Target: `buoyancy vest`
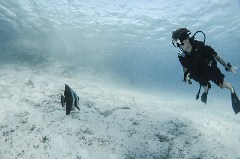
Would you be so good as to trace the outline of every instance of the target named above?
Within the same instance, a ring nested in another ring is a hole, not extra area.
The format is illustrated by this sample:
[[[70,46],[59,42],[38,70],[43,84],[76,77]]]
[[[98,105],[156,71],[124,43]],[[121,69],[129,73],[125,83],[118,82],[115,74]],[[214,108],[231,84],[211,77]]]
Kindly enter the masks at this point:
[[[186,54],[183,56],[178,55],[179,60],[183,67],[187,69],[188,73],[189,72],[192,79],[198,82],[202,85],[206,85],[209,80],[210,79],[208,79],[211,74],[212,70],[216,68],[217,66],[217,62],[214,58],[218,55],[217,54],[211,47],[204,44],[203,42],[191,39],[190,38],[190,42],[192,46],[192,50],[191,54],[184,53]]]

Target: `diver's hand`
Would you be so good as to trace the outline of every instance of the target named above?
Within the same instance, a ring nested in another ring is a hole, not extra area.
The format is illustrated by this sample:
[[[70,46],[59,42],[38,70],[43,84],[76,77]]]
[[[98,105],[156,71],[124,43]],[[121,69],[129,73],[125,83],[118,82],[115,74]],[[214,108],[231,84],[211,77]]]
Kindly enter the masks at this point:
[[[184,78],[183,82],[186,82],[184,83],[188,82],[188,84],[192,84],[191,78],[190,77],[190,73],[187,73],[187,74]]]
[[[239,67],[233,66],[232,66],[229,71],[229,72],[236,73],[236,71],[238,68]]]
[[[236,73],[236,71],[238,68],[239,67],[233,66],[229,63],[228,63],[226,68],[224,69],[229,72]]]
[[[185,81],[189,81],[190,79],[190,73],[187,73],[186,78],[185,76]]]

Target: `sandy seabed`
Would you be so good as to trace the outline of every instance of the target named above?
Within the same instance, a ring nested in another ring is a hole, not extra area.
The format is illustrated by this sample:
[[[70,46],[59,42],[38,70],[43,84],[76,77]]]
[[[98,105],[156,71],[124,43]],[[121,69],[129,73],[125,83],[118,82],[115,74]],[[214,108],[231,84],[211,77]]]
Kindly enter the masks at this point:
[[[174,97],[163,93],[156,96],[141,92],[137,92],[126,88],[118,88],[109,84],[103,84],[94,78],[82,78],[70,75],[72,73],[62,69],[58,69],[58,71],[36,69],[11,65],[2,65],[0,69],[0,101],[1,105],[0,114],[0,159],[70,159],[167,159],[171,158],[204,159],[235,159],[240,158],[240,116],[234,114],[229,102],[213,102],[206,106],[199,102],[183,97]],[[66,116],[65,111],[60,102],[60,93],[63,93],[65,83],[69,85],[80,97],[80,111],[76,110],[72,111],[70,115]],[[230,105],[222,110],[217,108],[227,103]]]

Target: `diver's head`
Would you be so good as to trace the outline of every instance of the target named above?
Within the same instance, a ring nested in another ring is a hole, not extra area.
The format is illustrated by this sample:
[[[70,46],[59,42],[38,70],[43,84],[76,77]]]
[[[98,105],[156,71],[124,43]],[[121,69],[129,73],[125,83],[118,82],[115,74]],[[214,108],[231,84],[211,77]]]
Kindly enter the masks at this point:
[[[172,32],[172,42],[175,47],[179,47],[182,51],[189,53],[191,52],[192,48],[190,41],[190,37],[189,36],[191,33],[188,29],[184,28],[181,28],[177,29],[178,30]]]
[[[192,44],[191,46],[190,40],[191,39],[187,38],[182,41],[180,46],[179,47],[182,51],[187,53],[191,53],[192,49]]]
[[[186,40],[184,39],[189,38],[189,36],[191,33],[188,29],[184,28],[181,28],[177,29],[178,30],[172,32],[172,39],[176,41],[178,40],[181,41]]]

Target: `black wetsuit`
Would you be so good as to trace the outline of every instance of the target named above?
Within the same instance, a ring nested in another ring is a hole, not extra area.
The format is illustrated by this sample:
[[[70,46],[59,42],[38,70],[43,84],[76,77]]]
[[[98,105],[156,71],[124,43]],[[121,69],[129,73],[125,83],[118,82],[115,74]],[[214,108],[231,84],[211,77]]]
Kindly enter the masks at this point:
[[[221,73],[220,69],[217,66],[217,60],[216,62],[215,58],[217,55],[213,48],[204,44],[205,43],[195,40],[191,40],[190,42],[192,46],[192,51],[190,55],[186,53],[185,54],[184,56],[179,55],[178,57],[180,62],[183,67],[187,69],[188,73],[190,73],[190,78],[191,78],[197,82],[198,82],[203,86],[207,86],[208,82],[208,81],[212,81],[217,85],[218,85],[222,84],[225,76]]]

